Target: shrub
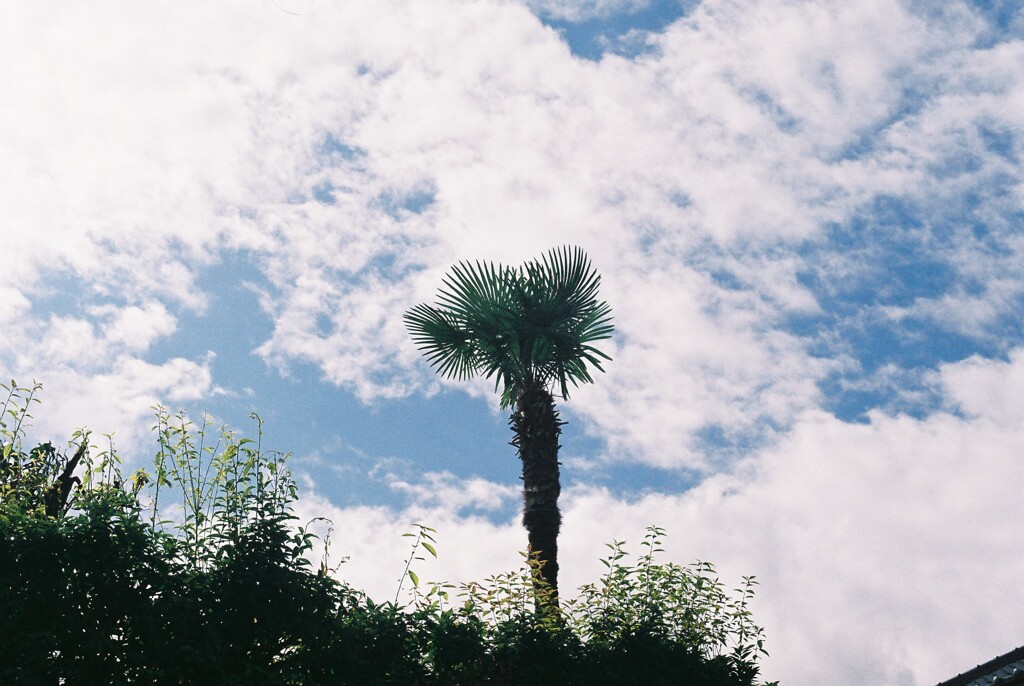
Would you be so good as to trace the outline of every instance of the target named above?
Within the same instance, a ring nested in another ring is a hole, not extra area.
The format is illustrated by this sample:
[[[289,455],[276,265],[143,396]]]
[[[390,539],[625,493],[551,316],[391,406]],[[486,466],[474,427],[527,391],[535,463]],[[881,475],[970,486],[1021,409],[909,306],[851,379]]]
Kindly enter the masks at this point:
[[[540,562],[525,555],[522,569],[469,584],[421,583],[412,564],[426,554],[437,556],[430,527],[416,525],[403,579],[411,580],[412,601],[380,603],[333,578],[324,564],[315,570],[308,558],[316,540],[291,512],[297,493],[283,454],[263,450],[260,418],[255,440],[157,409],[157,450],[151,473],[141,470],[124,480],[113,444],[93,456],[89,432],[76,432],[77,447],[70,458],[47,443],[23,450],[23,426],[38,391],[11,384],[0,415],[0,684],[93,684],[402,685],[599,685],[624,683],[747,686],[755,682],[764,648],[762,630],[753,623],[748,607],[756,581],[748,577],[734,595],[726,592],[708,562],[685,566],[655,562],[665,532],[649,527],[639,558],[630,561],[623,542],[610,543],[605,576],[553,611],[537,594]],[[162,520],[170,502],[180,514],[176,521]]]

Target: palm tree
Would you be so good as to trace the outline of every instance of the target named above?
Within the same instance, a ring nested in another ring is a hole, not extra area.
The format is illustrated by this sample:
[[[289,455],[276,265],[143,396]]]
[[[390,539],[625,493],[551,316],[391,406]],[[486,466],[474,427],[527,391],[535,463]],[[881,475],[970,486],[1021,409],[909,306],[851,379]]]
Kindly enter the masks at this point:
[[[495,390],[501,390],[500,407],[513,410],[509,422],[522,465],[524,488],[523,522],[528,534],[529,550],[540,561],[540,578],[535,580],[535,589],[549,584],[553,603],[557,604],[557,538],[561,520],[557,502],[560,491],[558,453],[562,422],[555,407],[553,387],[567,400],[570,386],[593,381],[588,365],[602,371],[601,361],[611,358],[591,344],[612,337],[611,307],[596,298],[601,279],[580,247],[561,247],[517,268],[487,263],[458,263],[444,279],[436,307],[420,303],[404,314],[405,323],[419,349],[440,375],[460,380],[478,374],[495,379]]]

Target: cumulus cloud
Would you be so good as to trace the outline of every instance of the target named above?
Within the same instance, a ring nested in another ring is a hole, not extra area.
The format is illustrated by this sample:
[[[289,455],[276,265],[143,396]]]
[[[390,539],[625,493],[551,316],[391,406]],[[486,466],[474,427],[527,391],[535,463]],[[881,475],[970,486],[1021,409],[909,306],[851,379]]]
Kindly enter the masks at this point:
[[[966,413],[968,417],[987,418],[1002,426],[1024,425],[1024,408],[1015,400],[1016,394],[1024,385],[1024,350],[1018,348],[1011,352],[1006,361],[992,361],[976,355],[960,363],[943,367],[941,379],[953,400],[954,406]]]
[[[19,50],[20,77],[7,85],[14,107],[4,113],[5,146],[23,152],[33,172],[7,181],[13,225],[46,228],[10,233],[8,246],[27,258],[5,273],[12,317],[21,298],[32,297],[42,267],[69,270],[100,297],[202,311],[208,296],[195,286],[197,268],[215,266],[221,250],[247,250],[272,283],[263,300],[274,330],[257,352],[282,371],[293,361],[313,362],[326,378],[368,400],[405,395],[428,384],[396,316],[406,305],[429,298],[445,267],[462,258],[521,261],[559,243],[581,243],[600,266],[620,322],[619,380],[604,403],[582,395],[576,410],[612,435],[628,436],[632,453],[652,462],[694,464],[696,457],[668,457],[667,444],[687,445],[715,425],[785,426],[794,413],[815,402],[814,384],[829,366],[808,359],[805,341],[786,333],[785,318],[815,311],[815,294],[801,280],[800,241],[820,241],[829,225],[848,221],[878,194],[909,195],[933,205],[937,198],[969,194],[999,174],[1020,176],[1016,166],[981,146],[979,123],[1011,128],[1020,88],[1017,42],[974,48],[985,22],[962,6],[926,15],[891,0],[852,5],[777,1],[756,4],[705,2],[654,38],[656,52],[630,60],[612,56],[596,64],[574,59],[557,35],[523,7],[505,3],[347,4],[342,8],[229,8],[120,13],[86,11],[49,23],[38,39],[54,50]],[[607,401],[640,407],[625,389],[632,383],[673,409],[655,431],[637,429],[642,416],[607,413]],[[982,165],[947,182],[930,171],[967,146]],[[997,260],[966,239],[949,247],[979,279]],[[960,301],[945,294],[918,305],[921,315],[945,322]],[[60,42],[62,22],[81,27],[79,42]],[[358,28],[371,17],[389,31],[367,32]],[[1004,280],[1016,276],[1010,258],[999,264]],[[594,12],[636,10],[595,2]],[[1011,292],[987,322],[1017,301]],[[220,26],[216,40],[195,25]],[[21,9],[20,22],[33,23],[32,9]]]
[[[162,404],[180,405],[209,396],[217,390],[212,381],[209,360],[197,362],[182,358],[174,358],[159,364],[154,364],[124,355],[97,369],[85,371],[68,367],[35,367],[28,365],[13,369],[14,376],[22,386],[31,377],[43,382],[41,396],[45,410],[35,409],[29,436],[34,440],[51,441],[57,446],[70,439],[76,428],[88,428],[96,437],[111,433],[118,452],[126,458],[144,460],[152,444],[153,407]]]
[[[1019,614],[1005,611],[1021,594],[1007,570],[1021,568],[1020,539],[1011,523],[1020,516],[1018,449],[1024,436],[1015,403],[1005,402],[1020,389],[1022,358],[1019,348],[1007,362],[974,359],[942,368],[941,377],[950,401],[971,413],[967,418],[940,413],[921,419],[872,413],[868,424],[848,424],[814,410],[801,415],[785,438],[728,475],[711,478],[684,495],[652,494],[627,503],[604,491],[577,494],[570,500],[565,531],[568,540],[593,541],[605,535],[622,536],[651,521],[669,525],[676,535],[669,545],[673,555],[715,560],[732,574],[757,573],[763,587],[756,609],[776,647],[768,668],[790,683],[933,683],[1009,646],[1003,642],[1024,630]]]
[[[514,486],[499,484],[480,478],[474,478],[467,481],[459,479],[451,472],[428,472],[416,483],[399,480],[394,481],[389,485],[392,489],[402,493],[411,498],[420,506],[428,506],[450,512],[459,512],[467,508],[482,510],[498,510],[504,507],[507,502],[520,494],[520,490]]]
[[[672,416],[651,418],[659,430],[640,430],[637,415],[610,412],[581,393],[576,408],[611,434],[631,432],[633,451],[652,461],[694,462],[665,446],[691,443],[697,432],[717,424],[780,425],[816,399],[815,384],[831,365],[807,357],[806,342],[785,333],[785,318],[815,312],[814,294],[797,278],[807,264],[792,249],[795,240],[821,240],[830,222],[847,222],[879,193],[909,195],[931,206],[941,196],[968,194],[983,180],[919,192],[916,185],[929,176],[929,160],[939,151],[926,120],[957,116],[960,128],[973,129],[983,113],[962,109],[957,98],[935,98],[914,115],[906,88],[957,89],[967,86],[945,79],[982,25],[965,10],[936,17],[918,16],[894,2],[855,8],[778,3],[750,12],[738,5],[707,3],[659,38],[660,54],[634,61],[610,58],[597,65],[570,60],[540,27],[519,16],[514,31],[533,37],[514,70],[496,71],[498,41],[447,41],[427,64],[416,48],[380,81],[378,97],[348,134],[349,143],[365,153],[353,188],[366,178],[399,178],[434,189],[428,216],[409,214],[390,229],[408,237],[432,279],[410,275],[423,300],[447,264],[466,257],[517,261],[558,242],[582,242],[600,265],[623,331],[628,331],[613,369],[665,402]],[[298,340],[317,344],[319,351],[302,350],[333,378],[365,395],[409,392],[410,384],[394,373],[380,375],[358,341],[371,333],[400,346],[402,332],[391,320],[353,331],[341,323],[335,338],[308,325],[282,328],[264,351],[286,351]],[[357,277],[346,298],[382,293],[378,281]],[[475,48],[472,66],[454,67],[454,54]],[[951,244],[941,258],[967,254],[968,241]],[[1006,173],[996,154],[984,158],[991,174]],[[875,150],[856,150],[869,135],[886,142]],[[688,325],[669,334],[658,323],[659,317]],[[719,272],[736,279],[730,286],[708,277]],[[392,362],[410,363],[409,344]],[[990,76],[1006,91],[1013,77]],[[635,275],[663,273],[663,279],[638,280]],[[647,407],[627,398],[618,407]]]
[[[118,306],[110,303],[87,306],[84,316],[50,314],[46,319],[21,318],[7,323],[0,338],[0,358],[4,364],[3,375],[25,387],[30,381],[40,381],[43,387],[39,396],[45,404],[46,411],[35,410],[30,435],[36,440],[60,443],[70,438],[74,430],[84,426],[99,434],[116,434],[115,445],[129,456],[150,442],[149,430],[153,407],[160,404],[189,402],[219,392],[211,373],[212,353],[198,360],[175,356],[154,363],[139,357],[156,341],[175,332],[176,320],[161,303],[151,301],[138,306]]]
[[[296,504],[296,514],[303,523],[322,516],[330,521],[318,521],[312,529],[324,538],[329,530],[334,544],[327,552],[326,560],[329,566],[341,565],[336,575],[354,587],[367,592],[378,601],[393,600],[398,592],[405,561],[411,553],[413,539],[402,537],[406,533],[415,533],[415,524],[422,524],[434,528],[438,558],[418,561],[413,569],[423,581],[454,582],[485,579],[489,575],[518,569],[521,559],[517,552],[525,547],[525,537],[517,521],[498,524],[478,515],[460,517],[447,507],[413,505],[406,509],[397,511],[383,506],[346,508],[336,506],[321,494],[307,491]],[[467,554],[465,546],[472,540],[477,549],[474,554]]]
[[[630,540],[634,551],[646,525],[655,524],[668,528],[665,558],[682,563],[700,559],[716,563],[725,582],[738,585],[741,575],[756,574],[760,584],[754,617],[766,626],[770,653],[764,675],[793,684],[861,685],[865,683],[931,684],[1011,647],[1004,642],[1024,630],[1024,619],[1012,609],[1024,601],[1017,580],[1024,569],[1016,523],[1024,514],[1020,493],[1019,447],[1024,439],[1018,404],[1003,401],[1024,394],[1024,351],[1017,349],[1009,361],[974,359],[945,367],[940,374],[950,402],[970,410],[971,415],[936,414],[923,419],[874,413],[867,424],[849,424],[814,409],[803,412],[784,439],[685,493],[651,491],[626,497],[603,488],[579,486],[563,494],[563,528],[560,542],[561,582],[565,595],[600,576],[604,542]],[[459,517],[428,489],[405,489],[422,499],[403,510],[335,507],[318,494],[302,500],[303,516],[327,512],[338,530],[336,556],[351,555],[340,575],[380,597],[393,597],[404,554],[391,543],[417,521],[437,528],[442,556],[426,570],[432,580],[465,581],[516,568],[514,552],[525,545],[525,534],[515,520],[494,524],[472,515]],[[453,485],[449,475],[437,475],[447,489]],[[394,581],[380,569],[395,570]]]

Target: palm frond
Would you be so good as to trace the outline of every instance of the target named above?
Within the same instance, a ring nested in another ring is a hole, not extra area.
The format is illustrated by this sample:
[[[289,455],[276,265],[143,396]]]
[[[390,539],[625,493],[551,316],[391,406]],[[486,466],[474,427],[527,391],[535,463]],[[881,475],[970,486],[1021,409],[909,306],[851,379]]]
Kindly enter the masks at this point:
[[[583,361],[594,363],[590,343],[611,337],[614,331],[611,321],[611,306],[597,298],[601,278],[580,248],[564,246],[550,251],[539,259],[523,265],[523,274],[529,282],[529,312],[527,320],[541,338],[551,344],[537,348],[551,356],[550,378],[558,379],[564,397],[568,394],[568,381],[577,387],[580,383],[593,381]]]
[[[424,353],[429,363],[443,376],[460,380],[470,377],[476,372],[477,358],[476,344],[469,332],[453,317],[448,313],[427,305],[421,304],[410,309],[403,317],[418,349]]]
[[[579,247],[562,246],[551,251],[517,269],[485,262],[459,262],[444,278],[435,307],[419,305],[409,310],[403,317],[414,340],[440,374],[459,379],[478,374],[495,380],[496,390],[502,389],[501,406],[509,407],[526,384],[557,382],[563,397],[568,397],[568,386],[593,382],[589,367],[603,371],[600,361],[611,359],[592,344],[611,337],[614,331],[610,306],[596,297],[602,279]]]

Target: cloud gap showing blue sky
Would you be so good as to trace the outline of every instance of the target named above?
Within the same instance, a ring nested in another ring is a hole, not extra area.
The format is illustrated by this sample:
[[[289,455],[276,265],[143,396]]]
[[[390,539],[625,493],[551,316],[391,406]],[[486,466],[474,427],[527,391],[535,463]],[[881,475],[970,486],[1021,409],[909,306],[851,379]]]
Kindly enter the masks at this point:
[[[576,56],[586,59],[597,60],[608,53],[632,58],[652,50],[646,39],[649,34],[656,33],[687,14],[699,4],[699,0],[619,0],[587,2],[563,2],[559,0],[533,2],[543,22],[558,31]]]

